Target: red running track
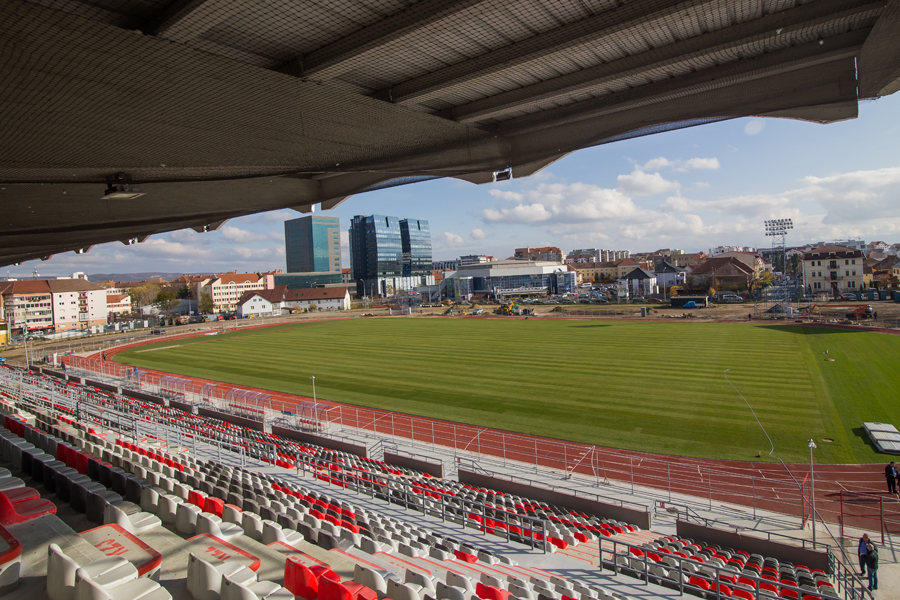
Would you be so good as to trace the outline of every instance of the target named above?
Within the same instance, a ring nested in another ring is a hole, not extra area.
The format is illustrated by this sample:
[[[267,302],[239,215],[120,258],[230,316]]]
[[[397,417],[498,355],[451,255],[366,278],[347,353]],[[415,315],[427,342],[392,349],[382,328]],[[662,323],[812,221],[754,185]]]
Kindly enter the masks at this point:
[[[343,425],[412,439],[418,442],[471,451],[542,467],[554,468],[623,484],[654,488],[666,492],[659,497],[665,500],[670,492],[707,499],[712,505],[721,502],[746,506],[750,513],[754,508],[798,516],[807,516],[809,464],[788,464],[790,475],[780,463],[732,461],[685,457],[599,447],[403,414],[317,399],[319,403],[330,406],[329,419]],[[816,464],[816,509],[825,520],[838,523],[841,515],[840,492],[865,492],[873,496],[854,500],[852,507],[845,507],[844,525],[873,530],[880,528],[877,518],[882,509],[880,498],[884,498],[886,529],[892,532],[900,533],[900,502],[887,495],[882,465]],[[312,398],[186,376],[176,375],[195,382],[198,387],[206,383],[264,392],[288,408]],[[160,340],[149,340],[107,350],[107,359],[113,358],[118,352]],[[202,336],[203,332],[164,338],[168,341]],[[143,369],[152,379],[173,374]],[[100,362],[99,352],[88,358]],[[248,326],[243,330],[277,325]],[[852,326],[832,325],[829,327],[856,328]],[[884,330],[892,335],[900,332]]]

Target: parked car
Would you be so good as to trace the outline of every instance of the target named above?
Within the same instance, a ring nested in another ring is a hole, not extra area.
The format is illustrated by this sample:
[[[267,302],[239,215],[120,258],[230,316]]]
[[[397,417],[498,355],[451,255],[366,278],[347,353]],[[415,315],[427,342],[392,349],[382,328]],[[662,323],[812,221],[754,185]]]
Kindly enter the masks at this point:
[[[152,335],[161,335],[165,333],[166,332],[162,329],[155,329],[151,330],[151,332]]]
[[[840,294],[840,300],[844,300],[855,301],[858,299],[856,294],[847,292]]]
[[[480,315],[484,314],[484,310],[481,308],[477,308],[479,309],[474,310],[472,314],[475,315]]]

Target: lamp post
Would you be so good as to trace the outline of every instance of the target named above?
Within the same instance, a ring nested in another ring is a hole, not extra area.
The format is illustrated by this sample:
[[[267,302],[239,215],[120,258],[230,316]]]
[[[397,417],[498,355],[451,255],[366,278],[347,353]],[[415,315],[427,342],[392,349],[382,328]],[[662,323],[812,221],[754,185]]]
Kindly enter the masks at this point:
[[[816,544],[816,520],[815,497],[814,470],[813,455],[813,450],[817,448],[817,447],[813,439],[808,439],[808,446],[810,450],[810,474],[811,496],[812,524],[812,535],[813,547],[815,550]]]
[[[316,422],[318,420],[317,409],[317,405],[315,389],[315,377],[311,376],[310,378],[312,382],[313,400],[313,418]],[[318,429],[318,426],[315,427]]]
[[[787,299],[790,307],[790,300],[786,298],[788,293],[786,277],[787,270],[786,261],[786,238],[787,232],[793,228],[792,219],[775,219],[773,220],[766,220],[764,223],[767,237],[773,237],[775,242],[780,238],[780,245],[782,252],[782,279],[781,283],[783,300]],[[778,249],[776,245],[773,249]]]

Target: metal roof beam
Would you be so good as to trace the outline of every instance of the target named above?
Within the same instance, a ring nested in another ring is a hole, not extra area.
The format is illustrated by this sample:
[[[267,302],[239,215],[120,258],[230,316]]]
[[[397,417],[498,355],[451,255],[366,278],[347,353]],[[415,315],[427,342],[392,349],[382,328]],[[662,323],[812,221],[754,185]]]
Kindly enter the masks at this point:
[[[213,0],[174,0],[155,18],[146,24],[142,29],[147,34],[179,42],[186,42],[201,35],[230,15],[229,11],[225,10],[224,3]]]
[[[409,103],[437,93],[444,89],[520,65],[553,52],[559,52],[618,32],[622,32],[688,9],[695,8],[708,4],[711,0],[633,0],[593,16],[511,44],[473,58],[445,67],[378,92],[375,97],[397,103]]]
[[[448,110],[440,115],[464,123],[471,123],[490,118],[510,110],[560,97],[567,97],[611,83],[622,78],[697,58],[735,46],[783,39],[795,30],[826,26],[839,21],[856,17],[864,18],[877,16],[884,8],[887,0],[823,0],[770,15],[725,29],[714,31],[645,52],[499,94]]]
[[[855,58],[847,57],[790,71],[776,72],[766,77],[733,77],[728,86],[710,87],[690,94],[676,95],[661,100],[634,103],[616,112],[596,112],[583,119],[558,119],[552,127],[524,130],[508,137],[512,155],[518,161],[535,160],[548,156],[551,151],[564,152],[599,145],[631,133],[646,135],[658,127],[707,119],[724,119],[760,115],[784,116],[790,118],[805,118],[803,112],[810,113],[817,122],[824,113],[833,120],[855,118],[857,110]]]
[[[276,70],[301,76],[313,76],[317,79],[328,79],[336,77],[353,66],[351,62],[364,54],[394,41],[403,36],[426,27],[440,20],[482,3],[487,0],[423,0],[364,28],[281,66]]]
[[[890,0],[886,9],[875,25],[871,34],[861,49],[858,60],[859,72],[859,89],[861,98],[872,98],[890,94],[900,90],[900,0]]]
[[[743,61],[727,64],[648,85],[630,89],[598,98],[575,103],[564,107],[510,120],[500,124],[498,131],[501,135],[513,135],[627,110],[636,106],[662,103],[686,96],[705,93],[713,89],[720,89],[752,80],[792,71],[845,58],[854,58],[871,30],[867,28],[830,38],[825,43],[813,42],[769,53]],[[702,99],[697,107],[698,113],[702,113]]]

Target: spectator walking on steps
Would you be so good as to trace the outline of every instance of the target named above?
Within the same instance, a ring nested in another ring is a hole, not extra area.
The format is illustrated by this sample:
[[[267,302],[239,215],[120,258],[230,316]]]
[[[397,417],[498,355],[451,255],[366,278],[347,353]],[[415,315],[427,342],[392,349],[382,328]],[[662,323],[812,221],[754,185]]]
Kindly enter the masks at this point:
[[[895,466],[895,462],[891,461],[885,468],[885,475],[888,488],[888,493],[895,495],[897,494],[897,485],[898,471]]]
[[[858,554],[860,570],[859,574],[861,577],[866,575],[867,556],[868,552],[867,546],[869,543],[869,538],[868,534],[863,534],[859,541],[858,548]]]
[[[871,541],[867,545],[867,549],[866,562],[868,570],[868,579],[869,583],[868,588],[871,591],[878,590],[878,584],[877,574],[878,566],[878,555],[877,548]]]

